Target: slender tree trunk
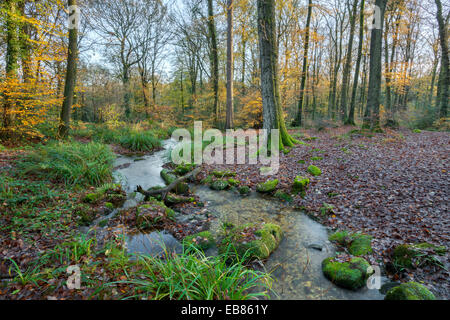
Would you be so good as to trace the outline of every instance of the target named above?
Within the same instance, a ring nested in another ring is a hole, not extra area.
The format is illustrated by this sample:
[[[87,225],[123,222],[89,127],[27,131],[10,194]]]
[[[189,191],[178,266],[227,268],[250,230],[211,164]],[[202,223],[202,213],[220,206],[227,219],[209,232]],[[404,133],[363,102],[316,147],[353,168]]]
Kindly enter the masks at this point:
[[[18,22],[16,17],[17,13],[17,5],[16,0],[7,0],[6,3],[7,14],[6,21],[6,41],[7,45],[6,52],[6,66],[5,70],[7,79],[12,83],[16,81],[18,77],[18,62],[20,50],[19,48],[18,27]],[[4,93],[3,118],[3,127],[6,131],[10,127],[12,120],[12,110],[14,106],[8,93]]]
[[[348,45],[345,65],[343,71],[343,81],[341,91],[341,101],[340,108],[341,118],[342,122],[346,122],[347,113],[348,93],[348,89],[350,80],[350,76],[352,55],[354,36],[356,27],[356,18],[357,12],[358,0],[354,0],[351,12],[350,13],[350,36]]]
[[[211,79],[213,84],[214,98],[213,111],[215,115],[215,119],[216,125],[218,122],[219,113],[218,110],[219,88],[219,67],[218,60],[217,39],[215,23],[214,15],[213,0],[208,0],[208,28],[209,38],[211,46],[210,54],[211,74]]]
[[[305,42],[304,49],[303,64],[301,77],[300,98],[299,96],[297,118],[295,122],[295,126],[302,126],[302,122],[303,104],[305,92],[306,79],[307,79],[309,45],[310,31],[310,27],[312,11],[312,0],[308,0],[308,9],[305,33]]]
[[[362,55],[362,51],[364,40],[364,18],[365,0],[362,0],[361,3],[360,13],[359,38],[359,43],[358,47],[357,60],[355,70],[353,86],[352,93],[349,115],[347,119],[346,124],[351,125],[355,125],[355,111],[356,99],[360,70]]]
[[[442,10],[442,5],[440,0],[435,0],[437,8],[437,18],[439,26],[439,30],[441,49],[441,64],[440,87],[440,94],[437,99],[439,104],[440,116],[442,118],[447,118],[449,93],[450,78],[449,61],[448,36],[446,23],[445,23]]]
[[[70,114],[73,103],[73,99],[75,87],[76,70],[77,66],[78,44],[78,27],[75,22],[69,30],[69,42],[68,49],[67,68],[65,82],[64,95],[64,99],[62,107],[61,114],[59,130],[59,136],[62,138],[66,138],[69,130],[70,122]],[[69,7],[78,5],[76,0],[68,0],[68,5]],[[69,12],[69,14],[72,14],[72,18],[75,19],[75,12]]]
[[[227,67],[227,86],[226,119],[226,129],[231,129],[233,126],[233,90],[234,67],[233,44],[233,0],[228,0],[227,5]]]
[[[375,6],[380,9],[375,16],[375,24],[372,30],[371,34],[370,57],[370,67],[368,95],[367,107],[368,115],[364,120],[364,128],[370,128],[375,131],[380,130],[380,107],[382,64],[382,44],[383,32],[384,16],[387,0],[376,0]]]

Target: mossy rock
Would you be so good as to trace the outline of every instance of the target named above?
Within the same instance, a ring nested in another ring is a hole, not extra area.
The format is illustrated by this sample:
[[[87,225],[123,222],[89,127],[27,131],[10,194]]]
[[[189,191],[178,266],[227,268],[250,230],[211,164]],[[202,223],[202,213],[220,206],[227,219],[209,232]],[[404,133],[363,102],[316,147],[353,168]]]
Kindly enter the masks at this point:
[[[230,186],[228,182],[224,180],[217,180],[213,182],[212,182],[210,186],[210,188],[217,191],[221,191],[226,189]]]
[[[373,250],[371,246],[371,242],[373,238],[369,235],[361,233],[350,233],[347,231],[339,231],[329,236],[329,240],[337,243],[342,246],[347,248],[350,254],[355,256],[359,256],[366,255],[372,252]]]
[[[212,172],[212,176],[213,175],[218,178],[233,177],[237,176],[236,175],[236,172],[233,172],[228,170],[222,171],[216,170]]]
[[[79,204],[74,207],[73,213],[77,216],[79,217],[78,224],[83,226],[87,226],[91,224],[94,220],[96,216],[96,211],[88,205],[84,204]]]
[[[405,283],[392,289],[388,291],[385,297],[385,300],[434,300],[436,299],[433,293],[424,286],[418,283],[414,282],[408,282],[410,283]]]
[[[242,195],[246,195],[250,194],[251,190],[248,186],[241,186],[238,191],[240,191],[238,192]]]
[[[279,183],[279,180],[277,179],[273,180],[269,180],[264,183],[262,183],[258,184],[256,188],[258,192],[263,193],[270,193],[276,190],[277,187]]]
[[[283,233],[280,226],[273,224],[251,224],[251,223],[236,227],[231,225],[227,226],[223,239],[219,244],[219,253],[224,253],[228,250],[231,250],[227,253],[230,255],[236,254],[241,258],[245,257],[247,260],[264,259],[268,258],[279,245],[283,237]]]
[[[241,183],[237,180],[232,178],[228,179],[227,181],[230,186],[234,186],[235,187],[239,185]]]
[[[285,192],[280,190],[278,190],[274,195],[274,197],[282,201],[288,202],[292,202],[293,200],[292,196]]]
[[[102,195],[100,195],[96,193],[89,193],[88,195],[87,193],[83,200],[83,202],[88,203],[95,203],[100,199]]]
[[[363,287],[366,283],[367,280],[373,272],[373,270],[369,263],[363,258],[356,257],[347,262],[340,262],[333,260],[335,259],[331,257],[326,259],[322,263],[322,270],[326,278],[327,278],[335,284],[340,287],[353,290],[356,290]]]
[[[321,169],[316,166],[312,165],[307,168],[308,173],[309,173],[314,176],[320,176],[322,173]]]
[[[414,128],[413,133],[421,133],[423,132],[419,129],[415,129]]]
[[[305,193],[310,183],[310,179],[302,176],[297,176],[294,180],[292,190],[293,188],[294,193],[298,194],[299,193]]]
[[[214,176],[212,175],[208,175],[207,177],[200,181],[202,182],[199,183],[204,184],[211,184],[214,180]]]
[[[445,246],[436,246],[432,244],[426,243],[419,243],[410,245],[406,244],[400,245],[394,249],[392,257],[393,257],[392,261],[395,268],[400,269],[413,269],[423,265],[430,264],[434,264],[442,267],[442,263],[435,257],[445,255],[447,250]]]
[[[190,163],[186,164],[181,164],[176,167],[174,171],[176,174],[181,176],[185,175],[190,172],[194,170],[195,166],[195,164],[191,164]]]
[[[127,196],[126,197],[126,192],[122,189],[121,185],[115,184],[107,184],[96,189],[94,193],[89,193],[84,197],[83,201],[86,203],[97,203],[101,201],[105,201],[113,204],[115,208],[122,206],[126,200]]]
[[[198,249],[202,250],[206,250],[212,247],[216,244],[215,240],[210,231],[205,231],[192,235],[188,236],[183,240],[183,244],[186,245],[193,245]]]
[[[115,207],[113,203],[109,202],[107,202],[106,201],[105,206],[107,209],[112,211],[112,209],[113,211]]]

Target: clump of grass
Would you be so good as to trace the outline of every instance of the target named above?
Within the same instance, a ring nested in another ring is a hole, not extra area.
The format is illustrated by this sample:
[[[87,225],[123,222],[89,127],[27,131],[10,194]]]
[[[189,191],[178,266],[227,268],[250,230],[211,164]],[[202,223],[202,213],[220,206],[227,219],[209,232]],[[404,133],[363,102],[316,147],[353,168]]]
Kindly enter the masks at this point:
[[[149,151],[161,147],[161,142],[152,132],[148,131],[133,131],[128,134],[121,137],[120,141],[120,145],[132,151],[140,151],[138,152]]]
[[[223,300],[227,299],[236,300],[243,300],[254,299],[258,297],[267,297],[272,284],[272,279],[269,274],[249,269],[244,265],[244,260],[235,259],[227,264],[228,258],[227,253],[214,257],[206,257],[204,253],[193,246],[184,252],[186,253],[173,255],[166,252],[166,259],[161,259],[157,257],[138,256],[138,263],[141,268],[139,272],[135,273],[127,280],[110,283],[106,286],[113,286],[120,283],[132,286],[134,290],[126,293],[123,299],[135,299],[151,297],[156,300],[168,299],[175,300]]]
[[[103,144],[93,142],[86,144],[75,142],[55,142],[44,146],[39,146],[19,163],[20,172],[23,174],[33,174],[45,178],[63,182],[68,185],[96,186],[100,186],[105,183],[112,181],[112,177],[113,163],[115,156],[109,147]]]

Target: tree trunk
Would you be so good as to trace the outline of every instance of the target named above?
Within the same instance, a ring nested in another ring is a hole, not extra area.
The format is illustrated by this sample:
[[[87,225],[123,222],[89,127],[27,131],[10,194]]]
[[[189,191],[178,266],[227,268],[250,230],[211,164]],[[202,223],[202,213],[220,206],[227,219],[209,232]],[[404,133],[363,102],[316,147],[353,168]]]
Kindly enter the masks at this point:
[[[359,77],[362,55],[362,51],[364,40],[364,18],[365,0],[361,0],[360,17],[359,43],[358,47],[357,60],[355,69],[354,80],[352,91],[351,103],[350,106],[349,115],[347,119],[346,124],[351,125],[355,125],[355,112],[356,98],[358,86]]]
[[[302,126],[302,120],[303,104],[305,92],[305,88],[307,76],[308,64],[309,38],[310,38],[310,27],[312,11],[312,0],[309,0],[308,5],[308,9],[305,33],[305,42],[304,49],[303,64],[301,77],[300,98],[299,96],[297,118],[295,122],[295,126]]]
[[[278,49],[276,41],[275,12],[275,7],[274,0],[258,0],[257,4],[258,14],[258,30],[260,54],[261,82],[261,90],[263,106],[263,128],[266,129],[269,137],[272,129],[280,129],[280,147],[288,146],[292,147],[295,142],[288,133],[285,125],[283,113],[280,102],[278,78]]]
[[[78,38],[78,32],[76,22],[69,30],[69,41],[68,50],[67,67],[65,83],[64,94],[64,99],[61,112],[61,116],[59,130],[59,136],[62,138],[66,138],[67,136],[70,124],[70,114],[73,103],[73,99],[75,86],[75,81],[77,64]],[[69,7],[78,5],[76,0],[68,0],[68,5]],[[75,12],[72,13],[75,15]]]
[[[440,95],[437,100],[441,118],[446,118],[447,114],[449,94],[450,77],[449,62],[449,56],[447,27],[443,16],[442,9],[442,5],[440,0],[435,0],[437,8],[437,18],[439,26],[439,30],[441,49],[441,65],[440,88]]]
[[[5,70],[8,81],[15,82],[18,76],[18,62],[20,50],[19,48],[18,27],[18,22],[16,17],[17,13],[17,7],[16,0],[7,0],[6,3],[7,14],[6,21],[6,41],[7,45],[6,52],[6,66]],[[12,120],[12,109],[14,106],[8,93],[4,93],[3,118],[3,127],[6,131],[10,127]]]
[[[372,30],[371,34],[369,78],[368,98],[367,105],[367,116],[364,120],[364,127],[375,131],[380,130],[380,107],[382,64],[382,44],[383,32],[384,16],[387,0],[376,0],[375,6],[379,8],[379,16],[375,16],[375,25]]]
[[[351,65],[353,45],[355,31],[358,0],[354,0],[351,12],[350,13],[350,36],[347,51],[346,61],[344,66],[343,75],[343,81],[341,91],[341,102],[340,106],[341,120],[345,123],[347,115],[347,102],[348,90],[350,78]]]
[[[233,126],[233,84],[234,72],[233,41],[233,0],[228,0],[227,5],[227,90],[226,113],[226,129],[231,129]]]

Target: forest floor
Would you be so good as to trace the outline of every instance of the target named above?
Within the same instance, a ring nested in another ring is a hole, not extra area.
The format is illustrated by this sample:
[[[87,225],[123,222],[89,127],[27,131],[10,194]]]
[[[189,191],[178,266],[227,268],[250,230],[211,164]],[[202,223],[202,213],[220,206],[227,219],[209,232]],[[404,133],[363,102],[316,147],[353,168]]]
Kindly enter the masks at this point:
[[[427,243],[447,246],[447,253],[440,260],[449,269],[450,218],[448,205],[450,185],[448,162],[450,147],[450,136],[448,132],[413,132],[409,130],[387,131],[380,135],[360,131],[348,127],[319,131],[312,130],[290,131],[294,137],[306,143],[294,146],[289,153],[281,154],[279,172],[274,176],[268,177],[260,175],[260,165],[239,165],[205,166],[198,178],[203,179],[213,170],[227,169],[237,173],[236,179],[255,190],[258,183],[277,178],[280,182],[278,188],[289,192],[295,177],[299,175],[309,177],[311,182],[305,196],[295,196],[291,204],[305,211],[313,218],[334,229],[365,232],[373,237],[372,245],[374,253],[365,257],[373,264],[389,265],[392,257],[392,249],[400,244]],[[80,257],[74,254],[67,256],[68,245],[86,248],[89,253],[94,246],[86,239],[76,240],[77,220],[72,212],[87,192],[93,191],[66,187],[62,184],[26,177],[19,178],[11,174],[18,159],[26,150],[15,149],[0,151],[0,177],[3,181],[0,191],[7,195],[5,202],[0,201],[0,212],[7,213],[0,216],[0,278],[10,278],[10,267],[17,271],[30,265],[28,272],[18,276],[18,281],[6,287],[0,286],[0,299],[40,299],[44,298],[75,299],[94,297],[114,299],[130,289],[127,284],[119,284],[117,288],[96,293],[94,289],[106,282],[123,281],[130,270],[136,270],[136,266],[122,265],[123,255],[116,247],[116,239],[111,239],[107,247],[93,254]],[[393,280],[402,282],[411,281],[422,282],[441,299],[450,299],[450,275],[448,271],[432,264],[419,268],[398,272],[386,271]],[[87,273],[91,289],[75,293],[63,288],[67,275],[65,267],[67,260],[83,264],[82,271]],[[39,271],[32,270],[33,263],[42,253],[48,253]],[[307,172],[307,167],[313,164],[322,170],[322,175],[313,178]],[[19,267],[15,269],[10,259],[16,261]],[[2,186],[5,181],[9,184],[9,189]],[[117,256],[112,257],[110,252],[116,252]],[[190,210],[190,204],[183,210]]]
[[[449,199],[450,182],[449,175],[450,134],[445,132],[414,132],[409,130],[387,131],[382,134],[365,133],[350,127],[343,127],[319,132],[315,130],[290,131],[294,137],[307,143],[307,145],[297,145],[287,154],[281,153],[279,171],[276,175],[268,177],[260,175],[260,166],[250,165],[227,165],[208,167],[204,175],[213,170],[229,170],[237,172],[235,179],[255,190],[256,184],[275,178],[279,180],[278,188],[289,191],[296,176],[310,176],[311,182],[305,197],[297,196],[293,199],[293,205],[306,211],[311,216],[327,226],[340,230],[361,231],[373,236],[372,246],[374,251],[373,255],[367,258],[373,263],[380,262],[384,265],[389,265],[393,248],[400,244],[429,243],[447,247],[447,254],[440,259],[446,267],[450,268],[448,249],[450,241],[450,222]],[[448,271],[434,266],[429,266],[422,268],[389,275],[395,280],[422,282],[443,299],[450,299],[450,275]],[[314,165],[322,169],[322,176],[312,177],[306,172],[309,165]],[[327,213],[322,210],[330,205],[334,208]]]

